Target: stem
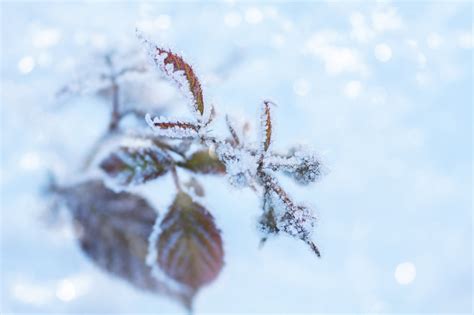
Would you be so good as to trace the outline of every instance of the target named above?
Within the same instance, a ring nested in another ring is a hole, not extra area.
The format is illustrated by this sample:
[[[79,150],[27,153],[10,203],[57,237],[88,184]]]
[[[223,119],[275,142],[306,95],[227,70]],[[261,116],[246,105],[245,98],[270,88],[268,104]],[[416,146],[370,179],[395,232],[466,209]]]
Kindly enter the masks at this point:
[[[171,171],[174,183],[177,190],[179,191],[183,190],[181,188],[180,181],[178,176],[176,167],[173,164],[173,168],[172,166]]]
[[[118,86],[114,77],[111,78],[112,84],[112,107],[111,118],[109,126],[109,131],[114,131],[118,129],[118,126],[121,116],[119,112],[119,86]]]
[[[112,92],[112,106],[111,117],[108,130],[111,131],[115,131],[118,127],[119,122],[120,118],[119,105],[119,87],[117,83],[117,76],[114,65],[112,61],[112,57],[109,53],[105,57],[105,61],[110,71],[110,75],[109,76],[111,84]]]

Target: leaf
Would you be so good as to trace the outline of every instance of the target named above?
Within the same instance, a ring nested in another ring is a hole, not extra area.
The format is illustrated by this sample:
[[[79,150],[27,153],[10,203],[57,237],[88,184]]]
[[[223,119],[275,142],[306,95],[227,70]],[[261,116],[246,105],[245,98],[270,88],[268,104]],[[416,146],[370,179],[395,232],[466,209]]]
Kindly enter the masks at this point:
[[[117,150],[110,153],[99,165],[102,170],[119,185],[141,184],[154,179],[167,173],[169,169],[171,162],[167,154],[161,148],[153,146],[146,146],[144,147],[121,147]]]
[[[157,214],[151,205],[144,199],[139,196],[125,192],[115,193],[98,180],[92,180],[74,186],[60,189],[60,195],[64,203],[70,211],[74,220],[78,239],[81,249],[94,263],[107,272],[125,280],[135,287],[156,293],[165,294],[174,298],[187,306],[191,297],[185,292],[180,292],[172,289],[157,280],[152,276],[149,268],[146,264],[146,257],[148,249],[148,238],[152,230]]]
[[[198,151],[193,154],[185,161],[181,163],[178,163],[178,165],[192,171],[196,173],[205,174],[221,174],[225,173],[225,167],[223,163],[214,155],[216,154],[210,154],[209,150],[201,150],[203,151]]]
[[[263,242],[266,238],[267,234],[277,234],[280,232],[284,232],[289,235],[299,239],[303,241],[310,246],[311,250],[319,257],[321,256],[320,252],[318,248],[311,239],[311,235],[315,225],[316,219],[310,208],[301,205],[295,204],[286,191],[282,188],[274,177],[264,172],[260,172],[265,190],[263,198],[263,214],[259,221],[261,230],[265,236]]]
[[[271,201],[271,194],[269,191],[265,191],[263,198],[263,213],[259,220],[260,228],[264,234],[277,234],[279,231],[277,219],[274,208]]]
[[[273,103],[269,101],[265,100],[263,103],[263,108],[261,116],[261,124],[262,142],[262,146],[263,152],[267,152],[269,148],[271,143],[272,135],[272,120],[271,116],[270,107]]]
[[[263,235],[261,242],[261,246],[265,243],[268,237],[268,235],[275,234],[275,235],[279,233],[278,223],[277,220],[278,220],[276,215],[275,210],[271,202],[271,197],[270,199],[271,194],[269,191],[265,191],[263,198],[263,212],[258,222],[259,228]]]
[[[199,204],[193,201],[191,197],[183,192],[177,194],[173,203],[160,226],[162,231],[159,237],[157,246],[158,256],[158,264],[165,274],[177,281],[196,291],[201,287],[213,281],[219,274],[223,266],[223,252],[222,241],[219,230],[214,223],[214,219],[210,213],[203,207]]]
[[[201,85],[192,67],[180,56],[172,51],[161,48],[144,39],[145,44],[149,47],[152,56],[155,63],[166,76],[169,79],[174,82],[191,102],[192,106],[193,112],[202,116],[204,113],[204,103]],[[142,37],[140,33],[138,37]]]
[[[175,121],[168,120],[164,117],[156,117],[152,119],[148,113],[145,117],[147,123],[158,135],[174,139],[183,139],[194,138],[198,136],[199,128],[198,126],[191,122]]]
[[[318,248],[311,239],[311,233],[315,223],[316,219],[312,214],[310,209],[304,206],[298,205],[293,205],[293,207],[287,209],[283,216],[279,219],[279,223],[280,229],[291,236],[296,237],[305,242],[318,257],[322,257]]]
[[[264,161],[264,168],[270,169],[273,171],[281,171],[301,185],[307,185],[316,181],[323,175],[323,168],[319,159],[312,153],[300,151],[295,151],[289,153],[292,155],[284,156],[279,156],[275,154],[266,157]]]

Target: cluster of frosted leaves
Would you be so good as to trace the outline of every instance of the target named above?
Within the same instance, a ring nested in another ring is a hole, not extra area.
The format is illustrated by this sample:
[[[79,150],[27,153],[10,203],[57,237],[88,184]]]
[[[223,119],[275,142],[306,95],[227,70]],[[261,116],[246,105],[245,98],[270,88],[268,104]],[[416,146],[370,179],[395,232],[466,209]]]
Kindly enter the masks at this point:
[[[215,224],[213,216],[200,204],[194,201],[191,196],[183,192],[179,192],[160,225],[161,232],[156,244],[151,244],[156,252],[158,265],[168,277],[188,288],[193,296],[202,286],[214,281],[222,269],[224,253],[220,231]]]
[[[231,185],[237,188],[241,188],[253,186],[257,173],[258,158],[253,151],[234,147],[228,143],[224,143],[216,148],[216,154],[225,166],[227,179]]]
[[[164,283],[159,281],[152,276],[149,267],[146,263],[146,259],[148,248],[148,238],[153,228],[154,223],[157,217],[157,211],[144,199],[137,195],[125,192],[116,193],[108,188],[99,180],[91,180],[72,186],[58,189],[60,199],[70,211],[74,222],[75,229],[80,246],[84,253],[96,264],[102,269],[130,283],[138,288],[156,293],[170,296],[186,306],[190,304],[191,296],[186,292],[174,290]]]
[[[162,141],[155,141],[138,141],[134,145],[122,146],[112,150],[99,162],[99,167],[104,174],[109,186],[115,190],[122,190],[128,187],[145,183],[167,174],[172,168],[176,166],[196,174],[211,175],[225,174],[225,166],[218,158],[207,150],[200,150],[188,155],[181,153],[183,156],[175,159],[169,150],[171,146]],[[192,186],[196,186],[195,182]]]
[[[228,121],[229,130],[233,139],[233,144],[238,143],[238,146],[227,143],[221,145],[217,148],[216,152],[225,165],[229,181],[233,185],[237,187],[253,187],[257,184],[263,187],[263,213],[259,221],[260,230],[263,234],[263,242],[267,239],[268,235],[282,232],[306,242],[316,255],[320,257],[320,252],[311,239],[312,232],[315,226],[316,218],[309,207],[295,203],[286,191],[281,187],[273,173],[280,172],[292,178],[297,182],[305,185],[315,181],[321,176],[321,165],[315,154],[299,149],[293,149],[286,155],[277,154],[271,151],[273,129],[271,109],[274,103],[264,100],[262,108],[260,126],[260,144],[258,149],[254,149],[238,138],[237,133]]]
[[[109,178],[113,179],[116,185],[123,186],[141,184],[159,177],[167,173],[170,169],[171,161],[169,156],[162,148],[152,145],[136,146],[121,147],[113,151],[106,157],[102,160],[99,166],[102,170]]]
[[[201,86],[192,68],[179,56],[168,50],[162,49],[144,40],[154,61],[165,75],[175,82],[192,105],[191,110],[197,119],[197,123],[171,120],[161,117],[146,117],[147,122],[157,135],[177,139],[190,139],[217,146],[215,151],[218,158],[225,167],[225,172],[231,185],[238,187],[250,187],[257,191],[256,185],[263,186],[265,203],[264,212],[260,221],[263,231],[275,234],[282,231],[307,243],[319,257],[319,251],[310,238],[315,222],[315,218],[310,209],[304,206],[295,204],[277,182],[273,172],[281,172],[291,177],[300,184],[308,184],[317,180],[321,174],[320,162],[315,155],[298,150],[293,151],[286,155],[281,155],[271,152],[273,129],[272,108],[275,104],[268,100],[263,101],[260,117],[259,145],[257,149],[239,139],[239,135],[228,118],[226,122],[232,139],[219,140],[215,139],[209,140],[206,133],[209,122],[203,123],[203,116],[205,112]]]

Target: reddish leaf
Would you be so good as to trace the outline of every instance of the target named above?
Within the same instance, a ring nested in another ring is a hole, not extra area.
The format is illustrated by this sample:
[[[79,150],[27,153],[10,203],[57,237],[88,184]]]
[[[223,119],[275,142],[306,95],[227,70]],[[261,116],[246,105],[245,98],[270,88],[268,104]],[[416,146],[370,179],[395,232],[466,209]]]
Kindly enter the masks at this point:
[[[201,85],[193,69],[189,64],[184,61],[182,57],[168,50],[156,47],[156,56],[166,56],[162,62],[160,59],[155,58],[155,61],[158,62],[162,70],[166,75],[170,77],[182,88],[184,83],[183,84],[182,80],[178,79],[176,73],[178,71],[182,71],[187,82],[187,87],[191,93],[194,101],[195,110],[199,112],[202,116],[204,112],[204,106],[203,95]],[[169,67],[170,64],[173,67]]]
[[[201,287],[211,282],[217,277],[223,266],[223,252],[222,241],[219,230],[214,223],[214,219],[210,213],[203,207],[199,204],[193,201],[190,196],[185,193],[179,192],[161,224],[162,231],[159,237],[158,244],[158,263],[161,269],[171,278],[189,287],[195,291]]]

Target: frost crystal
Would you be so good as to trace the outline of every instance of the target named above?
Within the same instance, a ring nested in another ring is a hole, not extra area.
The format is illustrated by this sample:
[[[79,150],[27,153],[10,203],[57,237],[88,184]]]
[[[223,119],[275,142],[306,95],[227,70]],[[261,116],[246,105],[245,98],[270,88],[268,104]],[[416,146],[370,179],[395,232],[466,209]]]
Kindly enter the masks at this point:
[[[216,152],[219,159],[224,163],[229,183],[234,186],[240,188],[252,186],[254,182],[254,178],[256,177],[258,160],[256,156],[247,150],[236,148],[227,143],[225,143],[217,147]]]

